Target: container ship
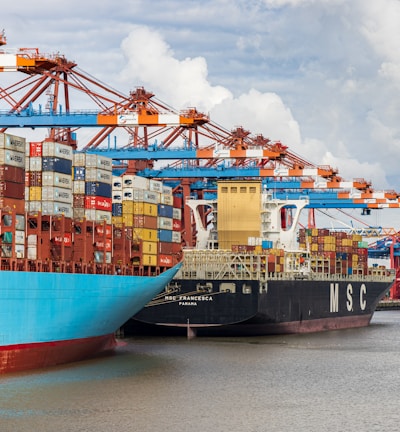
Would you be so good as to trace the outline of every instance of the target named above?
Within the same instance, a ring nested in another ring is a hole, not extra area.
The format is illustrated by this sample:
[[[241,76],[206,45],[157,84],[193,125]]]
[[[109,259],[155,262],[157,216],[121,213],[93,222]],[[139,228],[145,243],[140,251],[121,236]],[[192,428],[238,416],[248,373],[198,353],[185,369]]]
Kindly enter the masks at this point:
[[[125,328],[127,333],[151,332],[164,333],[185,333],[189,336],[200,335],[264,335],[314,332],[368,326],[378,302],[389,290],[395,278],[394,271],[381,266],[368,267],[368,244],[358,235],[315,228],[311,229],[299,228],[299,217],[308,200],[296,200],[286,201],[274,199],[273,194],[263,189],[260,181],[219,181],[217,199],[213,201],[195,200],[187,203],[192,209],[197,225],[197,249],[184,250],[184,261],[182,267],[163,293],[157,296],[127,323]],[[211,229],[200,222],[204,205],[213,209],[209,213]]]
[[[70,146],[52,141],[28,142],[23,138],[3,133],[0,137],[0,329],[0,374],[50,366],[84,359],[115,348],[117,344],[115,333],[128,319],[165,288],[179,269],[181,256],[179,234],[166,227],[161,228],[165,241],[159,241],[159,226],[163,224],[164,216],[173,213],[172,189],[158,182],[131,175],[113,176],[111,159],[98,155],[75,152]]]

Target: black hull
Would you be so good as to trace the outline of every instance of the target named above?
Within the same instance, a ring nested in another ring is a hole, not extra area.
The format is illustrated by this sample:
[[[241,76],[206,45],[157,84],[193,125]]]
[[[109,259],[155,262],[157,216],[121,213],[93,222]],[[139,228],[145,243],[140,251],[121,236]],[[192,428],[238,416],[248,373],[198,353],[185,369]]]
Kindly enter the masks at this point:
[[[368,326],[379,301],[390,288],[392,282],[384,281],[330,280],[269,280],[267,284],[261,285],[258,281],[250,280],[235,281],[234,292],[194,292],[195,287],[204,286],[206,282],[199,280],[183,280],[175,280],[181,291],[167,293],[152,302],[130,320],[124,328],[127,333],[189,334],[208,335],[258,335],[302,333]],[[218,280],[213,285],[218,286]]]

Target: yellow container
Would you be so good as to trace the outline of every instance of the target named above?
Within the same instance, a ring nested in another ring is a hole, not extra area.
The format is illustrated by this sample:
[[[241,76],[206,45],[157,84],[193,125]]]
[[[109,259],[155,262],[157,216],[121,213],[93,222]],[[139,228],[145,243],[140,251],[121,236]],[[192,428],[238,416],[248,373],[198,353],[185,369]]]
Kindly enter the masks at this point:
[[[133,214],[127,213],[128,214],[123,214],[122,219],[123,220],[123,224],[128,227],[132,227],[133,225]]]
[[[153,255],[158,253],[158,242],[143,241],[142,244],[142,250],[143,254],[146,254]]]
[[[118,226],[119,226],[123,224],[123,217],[121,216],[112,216],[112,224]]]
[[[134,238],[140,239],[146,241],[154,242],[158,240],[158,231],[154,229],[140,228],[135,228],[134,232],[133,234]]]
[[[42,188],[37,186],[33,186],[29,187],[29,200],[32,201],[40,201],[42,198]]]
[[[133,201],[129,201],[126,200],[122,201],[122,210],[123,214],[131,214],[131,216],[134,212],[134,203]]]
[[[143,254],[143,265],[148,266],[157,266],[157,255]]]

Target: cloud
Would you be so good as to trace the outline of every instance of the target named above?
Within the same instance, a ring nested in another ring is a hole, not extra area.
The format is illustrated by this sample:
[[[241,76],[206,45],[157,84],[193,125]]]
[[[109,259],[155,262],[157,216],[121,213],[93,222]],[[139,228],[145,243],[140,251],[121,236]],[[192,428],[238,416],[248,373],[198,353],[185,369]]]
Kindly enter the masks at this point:
[[[208,81],[208,73],[206,60],[202,57],[188,58],[180,60],[174,57],[174,53],[171,48],[156,31],[144,26],[135,26],[129,35],[122,43],[122,47],[128,62],[121,74],[121,81],[135,83],[142,86],[147,90],[155,93],[158,99],[162,100],[177,109],[182,109],[195,106],[199,111],[208,111],[215,105],[227,98],[231,98],[231,91],[221,86],[213,86]]]

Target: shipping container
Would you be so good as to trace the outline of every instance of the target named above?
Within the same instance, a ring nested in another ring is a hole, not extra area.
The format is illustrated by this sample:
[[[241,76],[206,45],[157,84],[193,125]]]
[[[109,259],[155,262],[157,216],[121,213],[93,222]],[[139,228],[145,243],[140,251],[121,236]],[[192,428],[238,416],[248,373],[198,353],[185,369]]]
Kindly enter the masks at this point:
[[[28,163],[26,169],[32,172],[42,172],[42,157],[30,157],[30,158],[26,160],[30,162]]]
[[[0,181],[0,197],[4,198],[8,198],[19,199],[23,200],[25,196],[25,187],[24,183],[18,183],[7,181]]]
[[[101,182],[109,184],[112,184],[112,173],[109,171],[102,169],[88,167],[90,168],[86,168],[85,173],[85,181],[90,182]]]
[[[42,171],[48,171],[60,173],[70,175],[72,176],[72,162],[71,160],[54,157],[42,157]]]
[[[65,159],[71,161],[73,160],[73,148],[68,145],[56,142],[44,141],[42,147],[42,157],[49,157]]]
[[[0,149],[7,149],[21,153],[25,154],[26,150],[26,142],[25,138],[13,135],[6,133],[0,133]]]
[[[158,232],[158,237],[161,242],[172,242],[172,238],[173,232],[172,230],[159,229]]]
[[[122,178],[117,176],[113,176],[112,179],[112,185],[113,191],[122,191]]]
[[[173,207],[168,205],[160,204],[158,206],[158,216],[163,217],[169,218],[173,218]]]
[[[42,174],[42,186],[55,186],[60,187],[66,189],[72,189],[72,175],[68,174],[64,174],[56,172],[50,171],[44,171]]]
[[[158,266],[161,267],[172,267],[173,265],[173,259],[172,255],[171,255],[162,254],[158,255]]]
[[[112,159],[110,158],[93,154],[82,153],[76,152],[73,159],[74,163],[74,166],[83,166],[87,168],[98,168],[103,169],[108,171],[112,171]]]
[[[57,201],[65,203],[72,204],[73,202],[73,196],[72,191],[64,188],[55,187],[51,186],[43,186],[42,189],[42,200],[49,201]]]
[[[85,194],[85,183],[86,182],[78,180],[80,181],[73,181],[73,193],[76,194]]]
[[[160,196],[160,203],[163,204],[173,206],[173,197],[172,195],[162,194]]]
[[[163,217],[159,216],[157,219],[157,228],[169,230],[172,230],[173,228],[173,219],[171,218]]]
[[[67,217],[73,217],[72,204],[54,201],[42,201],[42,210],[41,210],[43,215],[64,215]]]
[[[158,252],[158,242],[143,241],[142,244],[142,253],[145,254],[157,254]]]
[[[123,175],[122,178],[122,185],[124,189],[125,187],[137,189],[148,190],[149,188],[149,179],[142,177],[134,175]]]
[[[6,165],[13,166],[25,169],[25,153],[22,153],[17,151],[5,149],[0,149],[0,165]]]
[[[73,169],[73,180],[76,181],[80,180],[81,181],[85,181],[85,167],[81,166],[74,166]]]
[[[153,216],[143,215],[135,215],[134,213],[133,218],[133,226],[138,228],[142,228],[157,229],[157,217]]]
[[[149,182],[149,190],[155,192],[160,193],[161,195],[163,188],[163,183],[160,181],[152,179],[150,179]]]
[[[112,210],[112,202],[111,198],[108,198],[100,196],[85,196],[85,208],[88,209],[102,210],[104,211],[111,212]]]
[[[42,200],[42,187],[38,186],[34,186],[27,188],[28,190],[28,194],[25,193],[27,199],[28,199],[31,201],[38,201]]]
[[[112,216],[122,216],[123,212],[123,210],[122,203],[113,203],[112,206]]]
[[[104,221],[107,223],[111,223],[111,213],[110,211],[106,211],[89,209],[85,209],[85,216],[87,220],[99,222]]]
[[[17,183],[25,183],[25,169],[20,167],[13,166],[7,165],[0,165],[0,180],[9,181]]]
[[[42,142],[29,142],[27,146],[27,151],[26,156],[33,157],[42,157]]]
[[[111,198],[112,196],[112,188],[111,184],[108,184],[100,182],[85,182],[85,194],[91,196],[98,196]]]

